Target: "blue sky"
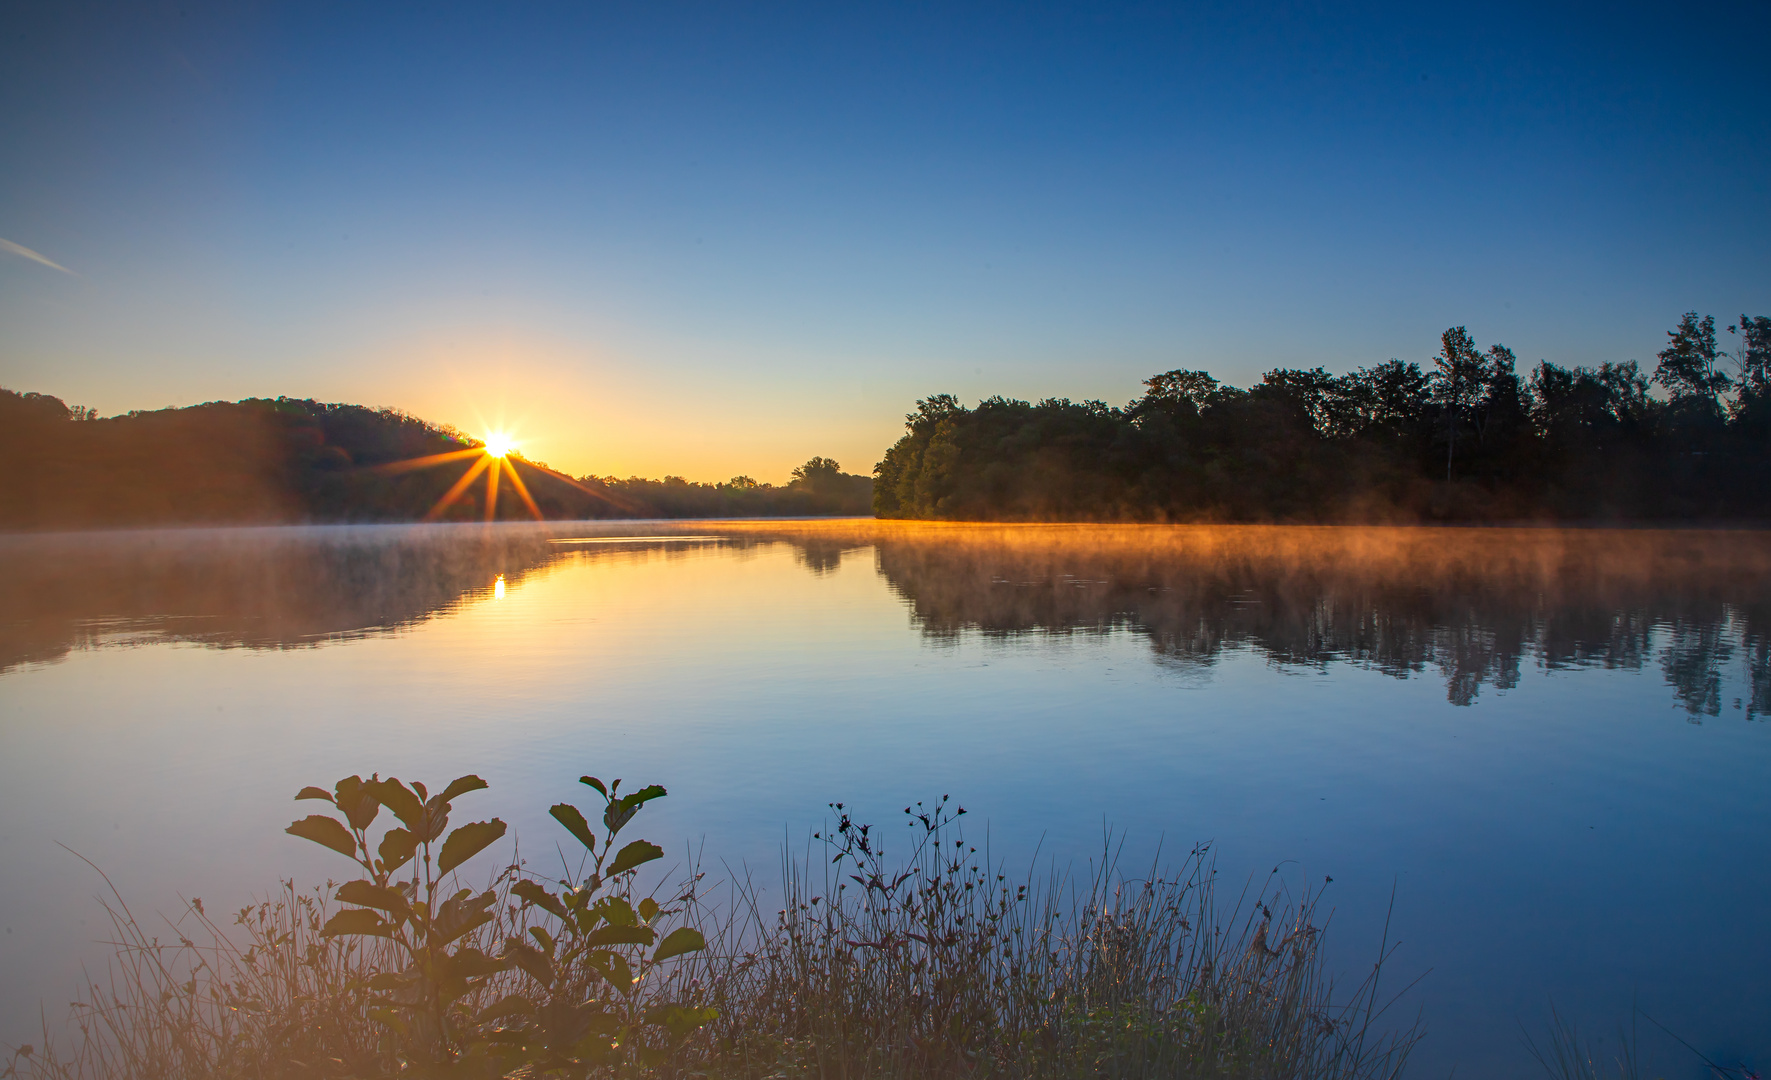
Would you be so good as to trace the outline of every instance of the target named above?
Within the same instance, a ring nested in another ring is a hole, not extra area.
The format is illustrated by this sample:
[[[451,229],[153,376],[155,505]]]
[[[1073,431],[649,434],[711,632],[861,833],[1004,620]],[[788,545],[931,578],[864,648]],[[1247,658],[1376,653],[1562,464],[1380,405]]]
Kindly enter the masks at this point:
[[[1765,6],[1553,6],[654,4],[619,5],[44,5],[16,16],[0,45],[0,236],[73,272],[0,250],[0,386],[39,390],[108,412],[279,393],[398,407],[471,430],[515,424],[527,452],[573,472],[783,479],[791,465],[819,453],[866,472],[896,436],[915,398],[936,392],[1128,400],[1151,373],[1197,366],[1244,386],[1273,366],[1353,367],[1397,357],[1426,361],[1447,325],[1512,346],[1524,362],[1649,361],[1682,311],[1770,313],[1771,64]]]

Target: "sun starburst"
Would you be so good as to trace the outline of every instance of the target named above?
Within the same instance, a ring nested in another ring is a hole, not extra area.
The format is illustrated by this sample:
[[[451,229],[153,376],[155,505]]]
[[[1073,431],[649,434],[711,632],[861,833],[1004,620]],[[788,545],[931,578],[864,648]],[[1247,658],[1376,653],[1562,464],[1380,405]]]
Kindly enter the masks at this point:
[[[457,450],[398,461],[374,467],[374,472],[390,475],[466,462],[467,469],[432,506],[422,519],[426,522],[437,521],[470,490],[481,474],[485,473],[485,522],[496,521],[501,480],[508,477],[510,486],[535,520],[546,520],[518,470],[518,464],[549,482],[566,485],[600,501],[631,513],[639,509],[635,504],[608,490],[598,490],[555,470],[528,460],[519,454],[516,434],[508,430],[492,429],[474,445]]]
[[[387,475],[434,467],[460,461],[469,461],[468,468],[423,517],[424,521],[436,521],[465,494],[482,472],[486,474],[485,521],[496,520],[500,479],[508,475],[512,487],[535,520],[543,520],[543,515],[511,459],[516,449],[515,439],[506,432],[490,432],[478,445],[460,450],[424,456],[380,466],[377,470]]]

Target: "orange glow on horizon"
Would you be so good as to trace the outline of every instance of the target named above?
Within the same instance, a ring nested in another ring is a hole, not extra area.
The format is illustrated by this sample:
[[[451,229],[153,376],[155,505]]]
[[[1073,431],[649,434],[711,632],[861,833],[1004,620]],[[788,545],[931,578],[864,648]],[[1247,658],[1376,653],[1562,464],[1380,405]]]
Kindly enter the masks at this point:
[[[477,449],[478,459],[470,467],[424,516],[423,521],[434,521],[458,499],[482,470],[492,463],[501,460],[485,454]]]
[[[614,491],[595,489],[556,470],[520,458],[514,435],[504,431],[488,431],[482,445],[374,466],[372,471],[385,475],[395,475],[460,461],[469,463],[467,469],[422,517],[425,522],[439,521],[468,491],[483,471],[487,474],[483,520],[490,522],[497,520],[497,501],[505,478],[534,521],[547,519],[518,471],[518,462],[540,474],[622,509],[631,511],[636,508]]]
[[[496,521],[500,481],[506,475],[527,509],[536,520],[543,520],[544,516],[519,475],[511,456],[517,450],[513,435],[503,431],[489,431],[481,446],[424,456],[377,467],[378,472],[391,475],[472,458],[467,470],[437,501],[423,517],[425,522],[436,521],[467,492],[482,471],[486,473],[484,521]]]

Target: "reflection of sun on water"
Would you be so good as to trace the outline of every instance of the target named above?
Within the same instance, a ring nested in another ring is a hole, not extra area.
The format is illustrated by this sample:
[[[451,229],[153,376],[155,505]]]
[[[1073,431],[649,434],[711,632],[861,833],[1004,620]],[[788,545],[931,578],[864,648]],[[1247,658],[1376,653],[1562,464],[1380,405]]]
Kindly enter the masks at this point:
[[[505,583],[504,576],[501,574],[495,579],[493,591],[494,599],[503,599],[505,595]]]

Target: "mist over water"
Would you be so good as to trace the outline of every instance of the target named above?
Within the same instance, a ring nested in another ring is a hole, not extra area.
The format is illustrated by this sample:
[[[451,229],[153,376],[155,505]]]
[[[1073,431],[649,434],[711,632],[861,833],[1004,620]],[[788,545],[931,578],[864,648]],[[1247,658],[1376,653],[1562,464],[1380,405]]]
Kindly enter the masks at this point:
[[[1370,963],[1394,886],[1398,984],[1432,969],[1404,1004],[1430,1025],[1416,1074],[1530,1075],[1517,1024],[1541,1025],[1550,999],[1595,1030],[1627,1022],[1631,998],[1718,1060],[1767,1054],[1770,874],[1771,542],[1763,533],[1675,531],[987,526],[840,521],[195,530],[0,538],[12,580],[0,596],[0,900],[1,1038],[25,1038],[41,999],[55,1016],[100,930],[96,877],[54,841],[95,860],[140,909],[176,912],[179,894],[234,908],[286,878],[322,882],[327,860],[284,834],[298,786],[371,771],[436,780],[475,770],[493,784],[479,805],[510,820],[528,858],[555,857],[546,810],[587,770],[668,785],[648,837],[767,875],[784,836],[798,842],[836,799],[886,823],[908,802],[950,792],[989,825],[992,850],[1013,864],[1096,855],[1104,822],[1125,833],[1128,865],[1209,839],[1231,878],[1274,869],[1293,886],[1332,875],[1333,941],[1347,972]],[[1669,1050],[1669,1076],[1690,1072]]]

